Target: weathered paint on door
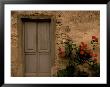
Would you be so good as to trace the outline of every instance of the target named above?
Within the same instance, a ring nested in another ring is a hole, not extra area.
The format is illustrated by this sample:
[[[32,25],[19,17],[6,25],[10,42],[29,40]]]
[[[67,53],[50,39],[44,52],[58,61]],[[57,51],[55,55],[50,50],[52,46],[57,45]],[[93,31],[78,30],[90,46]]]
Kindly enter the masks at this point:
[[[51,63],[50,50],[50,44],[51,46],[50,39],[51,35],[50,32],[51,34],[50,29],[50,22],[46,21],[38,22],[33,21],[35,22],[30,21],[32,22],[27,21],[29,22],[24,22],[24,52],[25,68],[25,76],[42,76],[40,77],[50,76]]]

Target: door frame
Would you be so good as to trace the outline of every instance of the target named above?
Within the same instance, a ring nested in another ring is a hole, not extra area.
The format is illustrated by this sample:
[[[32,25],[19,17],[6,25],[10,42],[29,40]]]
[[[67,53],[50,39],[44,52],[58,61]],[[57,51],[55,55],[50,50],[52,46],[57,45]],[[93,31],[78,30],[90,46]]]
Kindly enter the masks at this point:
[[[55,16],[48,16],[42,15],[40,16],[19,16],[17,17],[17,21],[18,25],[17,26],[18,37],[18,41],[17,45],[18,43],[18,48],[17,53],[18,51],[18,57],[17,61],[19,66],[19,72],[18,70],[19,74],[17,75],[22,77],[25,76],[25,62],[23,50],[24,49],[23,44],[23,39],[24,41],[23,36],[23,27],[24,26],[23,22],[24,24],[23,19],[38,20],[43,19],[47,19],[51,20],[50,25],[50,32],[53,32],[49,34],[51,34],[51,39],[50,37],[51,41],[51,45],[50,49],[51,55],[50,53],[51,63],[51,67],[54,65],[55,61],[55,38],[56,24],[56,20]]]

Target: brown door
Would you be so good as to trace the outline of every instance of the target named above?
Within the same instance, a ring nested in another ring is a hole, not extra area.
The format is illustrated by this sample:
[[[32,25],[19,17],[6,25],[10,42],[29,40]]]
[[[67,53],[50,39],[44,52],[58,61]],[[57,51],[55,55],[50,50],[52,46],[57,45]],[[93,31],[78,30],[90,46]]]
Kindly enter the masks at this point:
[[[40,77],[50,76],[51,62],[50,51],[51,53],[50,48],[51,42],[50,38],[51,36],[50,32],[51,34],[50,29],[50,22],[48,21],[26,21],[28,22],[24,22],[24,36],[23,34],[24,38],[24,52],[25,68],[25,76],[42,76]]]

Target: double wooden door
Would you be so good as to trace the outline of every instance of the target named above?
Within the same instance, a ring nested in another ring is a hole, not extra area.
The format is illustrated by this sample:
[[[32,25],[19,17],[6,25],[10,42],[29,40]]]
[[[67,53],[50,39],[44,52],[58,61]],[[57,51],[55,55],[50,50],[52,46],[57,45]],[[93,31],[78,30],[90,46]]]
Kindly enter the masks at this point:
[[[43,77],[50,76],[51,72],[51,54],[50,56],[51,52],[50,48],[51,46],[51,37],[50,26],[50,22],[48,21],[26,21],[25,23],[24,21],[23,35],[24,33],[23,38],[24,38],[23,41],[24,47],[23,45],[24,51],[24,56],[25,64],[24,62],[25,67],[24,70],[25,76],[36,76],[40,77],[39,76]]]

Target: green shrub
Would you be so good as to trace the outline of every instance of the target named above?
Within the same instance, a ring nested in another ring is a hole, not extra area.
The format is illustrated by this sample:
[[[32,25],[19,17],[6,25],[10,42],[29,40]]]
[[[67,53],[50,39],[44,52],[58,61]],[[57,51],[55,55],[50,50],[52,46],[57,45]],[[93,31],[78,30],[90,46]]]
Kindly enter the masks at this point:
[[[64,69],[58,71],[57,74],[58,77],[73,77],[74,76],[75,68],[72,64],[71,66],[68,66]]]

